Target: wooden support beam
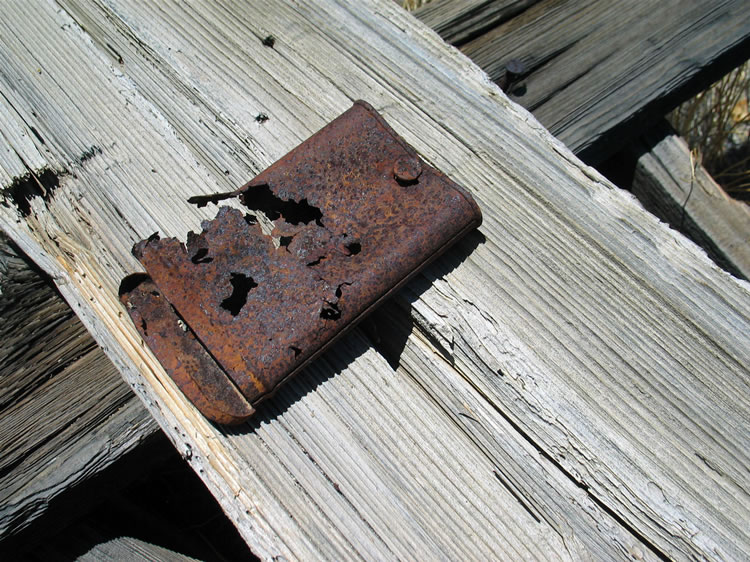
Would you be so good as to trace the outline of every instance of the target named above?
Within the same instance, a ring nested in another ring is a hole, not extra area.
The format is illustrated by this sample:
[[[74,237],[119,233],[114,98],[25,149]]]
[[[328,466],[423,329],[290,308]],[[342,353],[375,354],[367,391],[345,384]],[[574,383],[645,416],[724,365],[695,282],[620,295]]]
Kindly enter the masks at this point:
[[[433,0],[414,11],[415,16],[438,33],[446,41],[456,46],[460,46],[488,32],[521,13],[540,0]]]
[[[706,171],[684,141],[664,122],[642,136],[623,152],[623,160],[635,161],[634,173],[627,186],[648,210],[701,245],[714,261],[740,278],[750,279],[750,208],[747,204],[731,199]]]
[[[604,2],[593,0],[546,0],[535,3],[519,15],[487,31],[481,18],[468,17],[476,11],[491,17],[487,11],[514,6],[518,3],[447,1],[438,1],[434,7],[415,12],[437,30],[460,28],[462,37],[480,34],[474,40],[461,45],[461,50],[497,81],[504,76],[506,63],[519,58],[526,66],[526,77],[509,92],[511,99],[527,108],[554,135],[589,164],[596,165],[614,154],[676,106],[746,60],[750,41],[750,11],[743,0],[666,0]]]
[[[17,168],[57,174],[31,197],[26,216],[9,196],[0,211],[1,226],[55,279],[62,292],[169,436],[217,498],[255,552],[264,557],[571,558],[739,557],[750,548],[748,488],[748,350],[743,336],[750,326],[749,288],[717,268],[695,246],[654,219],[551,136],[529,113],[511,103],[474,65],[389,1],[353,4],[343,1],[227,5],[69,0],[60,4],[11,4],[0,17],[4,139],[14,154],[31,153]],[[484,211],[485,225],[403,291],[401,315],[391,316],[379,335],[406,321],[399,367],[394,370],[360,331],[355,331],[276,396],[247,427],[228,429],[210,425],[187,403],[137,336],[116,298],[120,277],[139,268],[128,252],[133,242],[156,231],[182,237],[216,210],[187,205],[188,196],[230,189],[244,182],[349,106],[358,97],[368,100],[430,161],[472,190]],[[273,49],[262,42],[269,34],[276,38]]]
[[[157,425],[108,359],[60,296],[0,235],[0,355],[3,359],[0,368],[0,468],[0,538],[5,539],[23,530],[46,511],[49,505],[62,493],[82,483],[119,460],[159,429]]]

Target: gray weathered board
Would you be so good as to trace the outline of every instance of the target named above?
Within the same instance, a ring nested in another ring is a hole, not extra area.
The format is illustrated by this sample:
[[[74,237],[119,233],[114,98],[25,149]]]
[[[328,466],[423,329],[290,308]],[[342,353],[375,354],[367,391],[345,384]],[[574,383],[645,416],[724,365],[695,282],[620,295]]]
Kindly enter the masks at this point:
[[[8,200],[0,210],[1,226],[46,270],[172,440],[209,487],[252,548],[262,557],[475,558],[741,557],[750,547],[748,491],[748,370],[749,286],[716,268],[698,248],[648,215],[634,200],[580,162],[527,112],[513,104],[469,61],[389,1],[238,4],[68,1],[58,5],[9,3],[0,16],[2,132],[12,150],[3,161],[6,186],[26,170],[55,170],[60,184],[45,198],[33,197],[26,217]],[[355,331],[276,396],[248,426],[230,430],[210,425],[186,402],[135,333],[115,296],[120,277],[139,268],[129,251],[133,242],[155,231],[182,237],[216,210],[187,205],[188,196],[235,188],[348,107],[355,98],[370,100],[420,153],[473,192],[484,212],[484,225],[410,285],[377,333],[388,340],[400,325],[410,330],[395,371],[360,331]],[[273,49],[262,45],[269,33],[277,39]]]
[[[590,164],[596,165],[622,148],[630,139],[661,120],[668,111],[747,59],[750,48],[750,11],[746,0],[545,0],[538,2],[509,1],[487,2],[475,0],[437,0],[415,12],[448,40],[460,44],[460,49],[497,81],[504,76],[506,63],[519,58],[527,68],[520,84],[510,90],[510,97],[534,113],[535,117],[568,147]]]
[[[563,142],[586,161],[597,166],[611,156],[610,167],[621,165],[633,151],[650,151],[637,137],[646,127],[651,138],[659,134],[662,116],[692,93],[707,86],[730,66],[746,60],[750,41],[750,12],[743,1],[684,2],[655,0],[631,2],[556,0],[529,1],[517,0],[435,0],[416,10],[415,15],[472,58],[496,80],[503,80],[507,62],[514,58],[525,62],[524,75],[508,88],[511,98],[528,109]],[[701,244],[720,265],[737,275],[748,277],[738,266],[747,250],[747,209],[726,199],[701,168],[698,177],[703,188],[685,207],[678,190],[691,184],[671,176],[672,169],[682,178],[684,169],[691,169],[684,147],[673,136],[640,159],[632,188],[648,209],[677,227]]]
[[[733,274],[745,279],[750,279],[750,208],[747,204],[731,199],[713,179],[696,159],[684,141],[675,134],[664,122],[661,127],[656,127],[630,146],[629,150],[631,157],[637,160],[630,188],[647,209],[700,244],[715,261]]]
[[[130,401],[130,407],[109,414],[118,403],[128,396],[123,387],[112,388],[108,395],[114,400],[94,400],[86,411],[92,424],[75,425],[76,431],[70,432],[68,416],[49,416],[44,412],[35,410],[31,430],[17,421],[27,417],[27,410],[35,408],[36,394],[29,395],[22,406],[13,408],[12,415],[5,416],[1,444],[9,444],[4,460],[6,469],[0,481],[6,492],[5,501],[0,507],[0,537],[19,530],[43,512],[57,492],[96,473],[98,468],[106,466],[129,449],[109,446],[96,437],[105,449],[86,446],[86,430],[95,435],[119,434],[118,428],[126,427],[142,434],[130,433],[130,441],[135,444],[155,430],[155,425],[148,423],[146,411]],[[532,22],[544,18],[545,11],[553,8],[556,14],[561,9],[558,3],[544,3],[543,8],[524,13],[535,1],[435,0],[422,8],[415,14],[453,44],[460,44],[485,33],[514,16],[526,23],[506,30],[507,43],[529,48],[515,53],[528,61],[534,52],[536,29]],[[689,66],[667,65],[660,59],[649,59],[649,65],[659,64],[672,70],[661,75],[662,85],[659,95],[673,98],[675,90],[684,90],[685,83],[700,82],[697,74],[716,74],[712,68],[738,40],[722,31],[717,42],[700,44],[703,49],[699,57],[694,52]],[[31,341],[30,355],[37,350],[66,348],[72,356],[89,353],[92,340],[79,334],[81,326],[74,321],[69,327],[64,320],[40,332],[14,331],[16,341],[20,347]],[[85,362],[79,361],[71,366],[55,372],[55,386],[64,389],[73,380],[87,396],[97,396],[108,383],[114,382],[111,364],[102,365],[102,376],[89,369],[78,370]],[[23,356],[15,356],[19,361],[6,361],[4,366],[7,373],[22,363],[23,378],[36,384],[51,374],[42,361],[23,363]],[[631,116],[621,112],[610,120],[592,120],[586,133],[588,139],[601,139],[611,127]],[[578,22],[573,18],[566,27],[557,26],[552,38],[566,46],[565,33],[579,37]],[[51,298],[28,312],[37,317],[61,307],[51,292],[42,292]],[[648,88],[641,88],[643,73],[628,76],[626,67],[617,67],[608,72],[623,71],[630,88],[648,95]],[[649,30],[641,26],[630,26],[628,40],[633,44],[646,44]],[[77,410],[68,406],[68,393],[57,393],[60,403],[47,401],[50,412],[62,407],[75,419]],[[47,459],[51,454],[61,463],[52,470],[43,470],[39,464],[30,464],[27,459]],[[600,26],[610,25],[617,16],[610,10],[600,10],[593,14],[601,19]],[[658,34],[664,42],[674,26],[670,18],[654,22],[668,26]],[[689,13],[690,17],[699,18],[690,27],[705,33],[706,23],[700,24],[700,10]],[[585,35],[580,41],[589,41],[591,50],[599,50],[602,39],[599,35],[590,41]],[[566,105],[552,105],[561,112],[555,119],[564,120]],[[8,304],[23,316],[24,310],[20,303]],[[582,71],[576,80],[586,82],[591,77]],[[667,58],[680,50],[672,49],[660,52]],[[553,93],[556,85],[549,81],[542,84]],[[496,53],[498,61],[507,60],[500,48]],[[566,126],[555,131],[566,140]],[[47,440],[45,435],[58,435],[63,439]],[[51,382],[33,392],[45,392]],[[629,6],[617,4],[617,9],[627,11]],[[721,20],[712,15],[713,26]],[[647,104],[654,106],[654,100],[648,96]],[[681,12],[681,21],[687,21],[686,14]],[[103,450],[108,461],[101,462]],[[688,35],[674,40],[690,40]],[[14,445],[20,441],[24,443],[23,448]],[[596,89],[594,84],[582,88]],[[533,72],[546,70],[534,67]],[[691,205],[686,216],[690,219]],[[516,101],[524,102],[523,95]],[[567,23],[569,18],[559,18]]]
[[[70,309],[40,275],[9,247],[0,235],[0,423],[0,538],[17,533],[41,515],[59,494],[85,481],[124,456],[159,428]]]
[[[517,15],[521,14],[540,0],[433,0],[424,4],[414,11],[414,15],[434,30],[446,41],[456,46],[462,45],[490,31],[499,25]],[[501,58],[506,55],[503,53],[498,53]]]
[[[15,407],[4,417],[0,443],[7,447],[1,481],[6,495],[0,510],[0,537],[24,528],[31,520],[42,514],[55,494],[93,475],[131,449],[111,446],[124,427],[129,433],[129,443],[135,444],[156,430],[145,410],[129,400],[127,409],[112,410],[128,396],[123,387],[111,387],[113,365],[101,363],[101,377],[83,361],[75,361],[70,367],[48,370],[44,361],[23,363],[24,357],[17,354],[16,361],[5,361],[4,371],[9,372],[22,363],[22,376],[35,386],[54,372],[56,388],[67,388],[73,380],[86,396],[98,396],[103,388],[108,389],[107,399],[88,401],[85,418],[77,418],[77,408],[69,407],[69,393],[48,394],[52,381],[36,387],[20,407]],[[657,116],[665,99],[676,99],[680,92],[703,84],[720,70],[724,60],[735,57],[750,29],[735,25],[730,33],[720,25],[726,17],[726,6],[700,4],[697,10],[679,12],[681,25],[675,26],[675,18],[654,17],[651,26],[629,25],[626,36],[619,34],[619,41],[651,48],[654,36],[671,48],[658,51],[643,64],[663,68],[657,97],[653,97],[653,79],[649,73],[634,72],[627,66],[612,66],[606,74],[609,80],[619,71],[627,82],[631,97],[646,96],[642,103],[632,103],[629,110]],[[449,41],[461,45],[484,34],[493,35],[491,30],[515,16],[523,24],[506,26],[502,36],[504,44],[518,46],[517,57],[536,62],[531,72],[553,72],[537,60],[536,32],[548,11],[567,25],[555,25],[549,39],[561,44],[551,50],[563,52],[573,43],[565,36],[580,37],[575,43],[579,51],[600,52],[602,42],[610,42],[600,34],[581,33],[579,19],[568,15],[582,10],[580,4],[549,2],[525,13],[537,0],[507,0],[488,2],[484,0],[434,0],[415,14]],[[667,162],[657,155],[646,155],[641,162],[658,162],[661,178],[667,180],[666,185],[645,168],[636,176],[633,191],[645,195],[651,210],[679,210],[678,225],[701,225],[696,240],[708,248],[709,254],[738,275],[737,265],[727,262],[725,245],[735,254],[743,251],[742,231],[736,224],[709,226],[707,216],[692,216],[707,210],[706,205],[696,205],[700,193],[684,208],[679,202],[656,205],[652,189],[654,179],[665,188],[681,189],[664,166],[682,164],[673,157]],[[13,331],[19,348],[30,342],[29,355],[39,350],[67,349],[70,356],[97,352],[89,349],[92,339],[79,334],[80,324],[54,321],[50,329]],[[626,111],[610,111],[608,119],[592,119],[583,134],[589,141],[601,144],[610,130],[633,116]],[[623,18],[612,9],[625,13],[632,8],[626,4],[598,4],[595,11],[588,11],[587,29],[606,27]],[[683,64],[680,45],[691,44],[691,35],[705,33],[717,26],[721,29],[713,41],[693,46],[689,64]],[[565,121],[566,104],[546,105],[558,113],[544,118],[566,122],[555,132],[567,141],[567,128],[582,121]],[[34,318],[61,307],[53,295],[42,290],[51,299],[28,311]],[[578,72],[574,81],[582,83],[581,90],[600,91],[588,72]],[[483,53],[482,62],[494,64],[508,59],[500,42],[493,60]],[[557,88],[555,81],[542,81],[537,85],[549,91],[535,96],[552,98]],[[46,410],[36,409],[37,394],[47,393]],[[580,113],[600,111],[595,104],[573,109]],[[52,456],[54,463],[48,467],[34,461]],[[658,215],[674,224],[674,212]],[[63,406],[68,415],[47,415]],[[588,65],[592,61],[573,57],[572,62]],[[722,235],[713,241],[706,237],[708,231]],[[682,230],[696,238],[695,227]],[[23,305],[14,303],[15,310],[23,315]],[[70,427],[69,419],[86,420]],[[616,108],[617,101],[608,96],[608,103]],[[711,218],[727,221],[712,211]],[[31,430],[18,422],[26,419]],[[100,448],[87,445],[91,438]],[[596,80],[602,80],[603,73],[596,73]],[[620,144],[627,135],[617,135]],[[522,104],[526,96],[516,96]],[[34,417],[27,420],[29,409]]]

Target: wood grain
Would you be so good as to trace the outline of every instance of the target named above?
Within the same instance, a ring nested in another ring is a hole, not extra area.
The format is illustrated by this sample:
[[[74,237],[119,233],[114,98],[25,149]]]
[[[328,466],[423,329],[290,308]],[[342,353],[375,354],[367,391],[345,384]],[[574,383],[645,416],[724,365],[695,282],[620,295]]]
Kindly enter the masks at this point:
[[[540,0],[434,0],[423,5],[413,12],[415,16],[435,31],[446,41],[456,46],[460,46],[490,31],[501,24],[519,14]]]
[[[14,5],[0,18],[1,92],[11,118],[7,142],[30,138],[49,169],[67,172],[48,201],[35,197],[25,218],[12,205],[0,208],[1,225],[46,270],[178,448],[209,487],[255,552],[263,557],[518,558],[740,557],[748,548],[748,352],[745,338],[750,322],[748,287],[715,267],[695,245],[657,221],[557,141],[526,111],[513,104],[470,61],[442,43],[436,34],[390,3],[311,2],[232,5],[70,1],[63,7]],[[485,224],[401,293],[401,321],[396,316],[379,333],[388,335],[397,322],[413,322],[396,371],[357,330],[277,395],[248,427],[229,430],[208,425],[182,397],[127,322],[115,295],[120,277],[138,268],[128,251],[133,242],[156,231],[182,237],[216,209],[188,206],[188,196],[226,190],[243,183],[358,99],[368,99],[423,156],[473,191],[484,212]],[[262,45],[268,34],[277,38],[273,49]],[[45,141],[43,145],[28,131],[31,125]]]
[[[116,462],[159,428],[67,305],[51,286],[0,238],[0,355],[4,358],[0,367],[0,468],[0,537],[5,538],[21,531],[45,512],[51,501]]]
[[[103,560],[148,560],[154,562],[194,562],[196,559],[166,549],[157,545],[151,544],[136,538],[128,537],[117,537],[95,545],[76,559],[80,562],[99,562]]]
[[[511,90],[511,98],[525,107],[554,135],[588,163],[596,165],[615,153],[644,130],[657,123],[667,112],[746,60],[750,38],[750,12],[743,0],[687,1],[628,0],[616,2],[544,0],[462,46],[462,51],[487,72],[494,81],[505,75],[504,67],[512,58],[525,62],[527,74],[519,85]],[[451,20],[439,23],[431,18],[430,23],[441,28],[451,26]]]
[[[750,279],[750,208],[744,203],[731,199],[711,177],[691,152],[685,141],[675,134],[667,124],[663,124],[643,136],[629,148],[628,153],[637,160],[635,172],[629,187],[648,210],[701,245],[713,260],[740,278]]]

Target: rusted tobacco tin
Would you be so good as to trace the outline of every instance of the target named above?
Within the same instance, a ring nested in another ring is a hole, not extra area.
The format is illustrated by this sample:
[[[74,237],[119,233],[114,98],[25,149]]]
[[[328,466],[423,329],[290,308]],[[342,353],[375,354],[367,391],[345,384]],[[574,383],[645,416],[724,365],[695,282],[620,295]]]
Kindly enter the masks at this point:
[[[249,209],[248,213],[222,205],[215,219],[203,222],[201,234],[188,233],[186,244],[154,235],[134,245],[133,252],[148,272],[125,277],[119,293],[139,333],[182,391],[208,419],[225,424],[239,423],[251,416],[255,406],[306,365],[452,243],[481,223],[481,212],[468,192],[422,160],[368,103],[358,100],[354,106],[235,192],[191,198],[198,206],[236,197]],[[276,226],[269,235],[263,233],[252,212],[263,212]]]

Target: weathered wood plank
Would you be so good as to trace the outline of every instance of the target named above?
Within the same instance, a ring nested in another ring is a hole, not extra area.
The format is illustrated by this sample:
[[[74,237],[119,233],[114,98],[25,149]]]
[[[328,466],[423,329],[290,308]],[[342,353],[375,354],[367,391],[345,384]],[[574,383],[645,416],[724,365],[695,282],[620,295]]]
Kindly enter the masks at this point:
[[[384,556],[410,552],[434,557],[446,552],[479,551],[538,557],[566,549],[559,534],[547,524],[534,525],[534,520],[497,479],[479,451],[468,450],[457,456],[446,444],[460,438],[450,421],[436,422],[435,407],[407,381],[390,381],[394,371],[357,339],[356,351],[342,347],[336,361],[344,365],[361,353],[368,355],[353,372],[364,380],[375,372],[386,390],[376,401],[366,385],[359,385],[355,404],[362,420],[350,415],[356,433],[335,422],[335,415],[321,415],[309,438],[301,428],[311,425],[310,404],[297,406],[303,411],[272,424],[275,414],[272,409],[252,434],[234,444],[240,466],[222,444],[214,454],[193,439],[222,435],[200,419],[203,429],[179,437],[180,448],[195,464],[204,466],[222,488],[235,486],[229,511],[243,522],[239,525],[259,552],[308,553],[379,553]],[[118,134],[118,143],[131,143],[130,151],[149,139],[139,156],[149,155],[160,168],[171,162],[186,171],[181,181],[189,181],[192,190],[206,189],[203,169],[187,158],[184,147],[176,157],[169,153],[181,144],[171,135],[174,145],[164,147],[164,128],[151,132],[150,112],[135,110],[109,134]],[[90,99],[99,100],[100,107],[68,107],[67,115],[79,118],[79,111],[92,112],[110,104],[117,94],[96,81],[97,71],[108,78],[110,67],[98,65],[95,54],[73,58],[81,65],[92,65],[83,72],[73,72],[71,76],[87,75],[86,86]],[[418,419],[430,419],[434,424],[422,426],[421,431],[439,429],[425,440],[426,458],[402,457],[403,445],[416,439],[397,421],[406,413],[414,416]],[[111,148],[87,162],[64,154],[58,161],[73,163],[77,178],[83,178],[89,168],[118,168],[118,161],[107,161]],[[612,542],[604,548],[625,550],[636,542],[614,524]],[[371,430],[376,419],[387,423],[386,436],[398,430],[399,439],[380,443]],[[98,306],[115,293],[117,278],[109,280],[107,289],[88,302]],[[150,167],[126,165],[149,185],[155,185]],[[385,417],[381,408],[395,398],[402,410]],[[446,487],[442,482],[445,473],[463,474],[462,479]],[[360,457],[362,463],[342,464],[341,452]],[[87,224],[127,226],[124,222],[85,219]],[[100,276],[92,271],[78,277],[83,286]],[[185,408],[184,400],[166,380],[168,392]],[[55,237],[65,248],[70,237],[61,230]],[[320,457],[311,455],[320,449],[319,439],[329,436]],[[200,126],[200,120],[193,115],[182,126]],[[338,403],[343,398],[340,387],[328,399]],[[88,255],[98,262],[94,254],[79,246],[75,255]],[[61,23],[52,20],[44,30],[51,32]],[[81,119],[76,130],[92,132]],[[107,242],[122,245],[119,232]],[[466,534],[466,521],[477,529],[474,533]],[[322,378],[328,378],[335,370],[328,365]],[[186,102],[177,109],[191,111],[192,103]],[[185,229],[180,220],[175,220],[174,231]],[[371,458],[371,447],[380,452],[379,459]],[[222,142],[208,138],[210,149]],[[51,204],[56,205],[62,184]],[[97,197],[98,188],[85,197]],[[318,466],[331,464],[324,473]],[[73,52],[82,45],[73,41]],[[589,517],[589,526],[600,522]],[[275,407],[285,402],[282,394]],[[498,528],[511,529],[495,535]],[[331,411],[324,403],[317,408]],[[362,439],[373,444],[363,447]],[[214,468],[209,472],[206,458]],[[93,141],[88,146],[101,146]]]
[[[588,163],[596,165],[623,147],[626,142],[659,120],[670,110],[746,59],[750,40],[750,13],[744,0],[641,1],[633,0],[617,2],[545,0],[461,47],[462,51],[483,68],[496,81],[505,75],[504,65],[513,58],[524,61],[528,73],[522,87],[511,89],[511,98],[531,111],[545,127]],[[437,22],[431,19],[433,26],[450,27],[452,21]]]
[[[91,562],[133,560],[147,560],[153,562],[185,562],[196,561],[196,559],[177,553],[156,545],[131,537],[117,537],[96,545],[77,558],[77,562]]]
[[[444,38],[457,44],[463,43],[469,38],[486,31],[528,7],[533,2],[488,2],[445,0],[439,0],[426,5],[416,12],[417,17],[437,30]],[[21,144],[21,150],[26,162],[30,162],[32,168],[41,162],[34,153],[35,149],[31,140],[33,134],[22,133],[21,137],[27,141]],[[11,171],[11,176],[18,177],[28,172],[19,159],[13,153],[10,159],[6,159],[2,169]],[[535,16],[525,16],[521,19],[533,20],[543,12],[539,11]],[[509,30],[511,35],[521,33],[524,28]],[[576,36],[576,40],[585,40],[585,33],[573,31],[583,37]],[[571,33],[571,27],[565,27],[562,33]],[[526,45],[527,40],[519,40],[517,44]],[[107,406],[100,401],[99,405]]]
[[[521,13],[540,0],[434,0],[413,11],[414,15],[427,25],[440,34],[444,40],[454,45],[459,46],[491,30],[506,21]]]
[[[710,257],[727,270],[744,279],[750,279],[750,208],[745,204],[730,198],[691,154],[690,147],[665,123],[651,130],[629,146],[626,152],[636,162],[631,184],[627,186],[649,211],[687,235],[704,248]]]
[[[264,556],[514,557],[738,556],[748,548],[747,517],[747,369],[748,287],[715,268],[692,244],[657,222],[556,141],[524,111],[511,104],[471,63],[445,47],[433,34],[387,2],[244,5],[65,2],[87,33],[45,4],[1,19],[5,77],[0,84],[9,105],[46,139],[49,167],[72,169],[47,203],[36,197],[26,218],[2,208],[2,225],[55,276],[63,292],[258,553]],[[152,232],[182,236],[206,214],[184,203],[189,195],[230,189],[281,155],[359,97],[369,99],[423,155],[473,190],[486,215],[483,229],[411,284],[404,305],[416,325],[404,344],[402,368],[394,372],[357,331],[278,395],[246,429],[225,430],[208,425],[179,394],[121,314],[115,295],[119,277],[137,267],[127,250],[132,242]],[[278,39],[272,50],[260,42],[269,33]],[[261,111],[272,117],[263,125],[253,119]],[[102,151],[83,161],[93,145]]]
[[[0,237],[0,355],[3,359],[0,369],[0,464],[0,539],[19,532],[44,513],[49,503],[61,493],[88,479],[124,456],[144,439],[159,428],[67,305],[44,280]]]

